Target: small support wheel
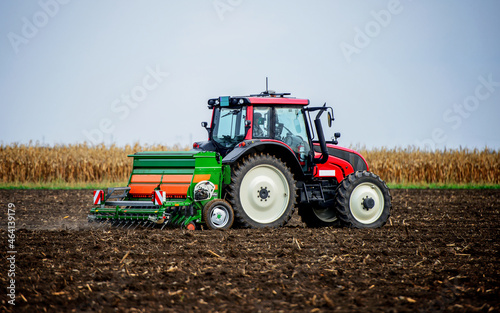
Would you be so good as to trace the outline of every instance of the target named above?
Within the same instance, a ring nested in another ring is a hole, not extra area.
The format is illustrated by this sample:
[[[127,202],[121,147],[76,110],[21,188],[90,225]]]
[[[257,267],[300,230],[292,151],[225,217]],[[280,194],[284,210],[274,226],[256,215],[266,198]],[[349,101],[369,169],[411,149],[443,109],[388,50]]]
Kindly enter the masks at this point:
[[[188,223],[186,226],[185,224],[185,229],[188,230],[193,231],[197,229],[195,228],[197,228],[195,223],[193,222]]]
[[[206,204],[203,210],[203,218],[208,228],[213,230],[218,229],[229,229],[233,225],[234,219],[234,212],[230,204],[225,201],[220,199],[216,199],[211,201]]]

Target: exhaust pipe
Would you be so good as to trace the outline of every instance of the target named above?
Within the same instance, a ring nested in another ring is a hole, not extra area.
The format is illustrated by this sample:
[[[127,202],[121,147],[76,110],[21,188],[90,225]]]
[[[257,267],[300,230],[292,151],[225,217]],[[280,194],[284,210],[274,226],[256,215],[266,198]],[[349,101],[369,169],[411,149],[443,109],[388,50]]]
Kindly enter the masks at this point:
[[[325,105],[321,108],[316,117],[314,121],[315,126],[321,150],[321,157],[318,158],[314,158],[314,163],[317,164],[323,164],[327,161],[329,156],[327,148],[321,121],[320,118],[323,112],[327,109],[326,106],[326,102]]]

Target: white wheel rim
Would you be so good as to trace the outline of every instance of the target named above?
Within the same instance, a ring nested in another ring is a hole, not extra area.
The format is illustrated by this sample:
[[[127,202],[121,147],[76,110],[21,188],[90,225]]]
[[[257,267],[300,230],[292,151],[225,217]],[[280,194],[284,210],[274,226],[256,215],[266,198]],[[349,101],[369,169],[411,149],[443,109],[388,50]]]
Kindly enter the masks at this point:
[[[381,190],[375,185],[371,183],[363,183],[359,185],[352,191],[350,199],[350,209],[353,216],[356,220],[363,224],[370,224],[378,220],[382,214],[384,207],[384,198]],[[368,199],[370,198],[374,200],[374,207],[367,209],[363,204],[364,199]]]
[[[335,222],[337,219],[337,215],[335,209],[329,208],[318,208],[314,207],[313,210],[313,211],[317,218],[324,222],[330,223],[331,222]]]
[[[228,223],[229,219],[229,215],[225,207],[221,206],[216,206],[212,211],[210,215],[210,220],[214,226],[215,226],[219,228],[223,227]]]
[[[264,224],[274,222],[282,216],[288,206],[289,200],[289,185],[283,173],[271,165],[258,165],[248,171],[242,180],[239,193],[242,208],[249,218],[256,222]]]

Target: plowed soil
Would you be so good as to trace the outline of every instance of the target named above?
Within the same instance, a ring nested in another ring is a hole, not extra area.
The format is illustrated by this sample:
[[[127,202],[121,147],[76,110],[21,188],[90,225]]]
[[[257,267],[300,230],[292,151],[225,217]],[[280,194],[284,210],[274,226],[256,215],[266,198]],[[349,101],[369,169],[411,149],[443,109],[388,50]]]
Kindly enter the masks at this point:
[[[500,213],[500,190],[392,190],[393,208],[391,219],[383,228],[362,230],[343,228],[306,229],[296,215],[287,227],[270,230],[189,231],[177,229],[129,229],[89,226],[86,220],[92,197],[91,190],[0,190],[2,238],[4,242],[0,254],[3,263],[0,278],[2,291],[0,311],[43,312],[93,311],[144,312],[154,311],[181,312],[262,312],[272,311],[293,312],[500,312],[500,263],[499,259]],[[15,204],[16,239],[15,244],[15,307],[7,302],[8,271],[7,212],[8,203]]]

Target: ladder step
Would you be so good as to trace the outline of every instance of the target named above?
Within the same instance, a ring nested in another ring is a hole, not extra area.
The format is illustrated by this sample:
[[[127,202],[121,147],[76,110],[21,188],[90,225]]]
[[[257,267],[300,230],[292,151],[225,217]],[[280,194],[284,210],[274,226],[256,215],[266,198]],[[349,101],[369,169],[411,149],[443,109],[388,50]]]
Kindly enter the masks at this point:
[[[307,201],[325,201],[325,200],[321,184],[304,184],[304,188]],[[319,191],[319,195],[318,193],[317,191]]]

